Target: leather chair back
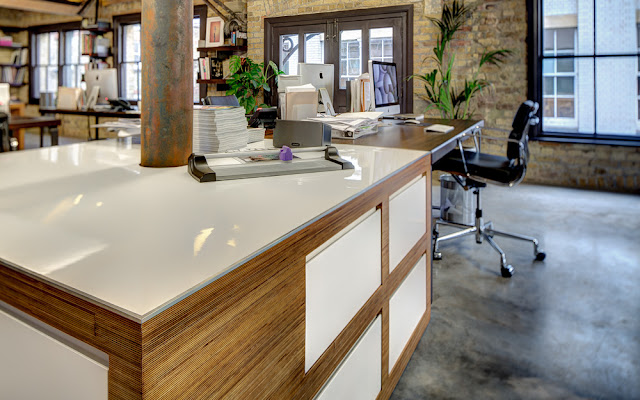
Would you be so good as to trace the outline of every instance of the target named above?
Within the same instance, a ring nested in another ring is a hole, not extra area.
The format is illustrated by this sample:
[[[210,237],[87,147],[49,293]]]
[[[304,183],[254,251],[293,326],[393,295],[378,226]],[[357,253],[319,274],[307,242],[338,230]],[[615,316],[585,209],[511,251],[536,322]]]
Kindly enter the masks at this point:
[[[538,103],[528,100],[521,104],[514,118],[512,125],[512,130],[509,136],[509,139],[517,140],[521,145],[523,149],[523,154],[520,153],[520,144],[513,142],[509,142],[507,146],[507,157],[511,160],[517,161],[523,158],[522,162],[526,165],[529,155],[528,141],[529,139],[529,131],[530,127],[538,123],[538,119],[536,115],[539,107]]]

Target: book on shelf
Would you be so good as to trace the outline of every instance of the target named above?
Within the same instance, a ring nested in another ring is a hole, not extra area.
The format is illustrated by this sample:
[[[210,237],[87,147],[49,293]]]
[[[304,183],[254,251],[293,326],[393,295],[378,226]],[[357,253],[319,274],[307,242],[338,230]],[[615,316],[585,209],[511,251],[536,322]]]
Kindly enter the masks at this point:
[[[2,82],[17,85],[23,84],[25,76],[26,68],[22,67],[19,68],[10,66],[2,67],[1,76]]]

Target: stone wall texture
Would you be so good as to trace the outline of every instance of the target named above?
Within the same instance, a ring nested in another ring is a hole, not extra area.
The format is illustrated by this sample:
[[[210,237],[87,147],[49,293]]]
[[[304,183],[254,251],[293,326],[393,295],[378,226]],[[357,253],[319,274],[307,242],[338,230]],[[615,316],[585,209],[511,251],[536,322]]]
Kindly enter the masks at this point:
[[[527,25],[526,0],[475,1],[476,7],[469,22],[458,34],[453,46],[456,52],[455,83],[471,75],[475,70],[479,56],[485,49],[508,48],[514,53],[504,66],[487,68],[484,73],[494,86],[475,101],[476,111],[474,118],[483,118],[487,127],[509,130],[518,105],[527,98]],[[640,193],[640,148],[633,147],[539,142],[532,142],[530,146],[531,156],[526,182],[593,189]],[[249,27],[249,57],[258,60],[264,60],[264,19],[271,17],[411,4],[414,8],[414,72],[423,73],[434,68],[433,62],[428,59],[435,44],[438,33],[428,18],[440,16],[442,0],[364,0],[360,1],[350,0],[247,0]],[[424,112],[426,103],[420,99],[423,88],[415,81],[414,86],[414,112]],[[488,142],[483,150],[505,155],[506,147]],[[489,135],[507,137],[507,132],[485,131]]]
[[[527,98],[527,50],[526,45],[527,27],[526,0],[487,0],[477,2],[470,21],[458,34],[454,46],[456,53],[455,84],[474,72],[479,56],[485,48],[508,48],[514,53],[503,67],[488,67],[484,72],[494,86],[475,101],[475,118],[483,118],[487,127],[508,130],[518,105]],[[640,148],[633,147],[537,142],[532,142],[530,164],[526,182],[593,189],[640,193]],[[248,56],[257,61],[264,61],[264,19],[274,17],[411,4],[414,10],[414,72],[423,73],[435,67],[429,59],[437,36],[437,31],[428,18],[439,16],[443,0],[236,0],[225,3],[235,10],[246,10],[248,17],[249,51]],[[60,17],[0,9],[0,23],[19,20],[23,26],[57,22]],[[101,16],[106,17],[140,11],[140,1],[120,2],[106,0]],[[63,134],[86,135],[86,119],[76,119],[75,124],[70,121]],[[423,89],[419,83],[414,82],[414,112],[424,112],[426,103],[419,98]],[[502,145],[489,144],[483,149],[503,155],[506,151]],[[506,137],[507,132],[486,131],[490,135]]]

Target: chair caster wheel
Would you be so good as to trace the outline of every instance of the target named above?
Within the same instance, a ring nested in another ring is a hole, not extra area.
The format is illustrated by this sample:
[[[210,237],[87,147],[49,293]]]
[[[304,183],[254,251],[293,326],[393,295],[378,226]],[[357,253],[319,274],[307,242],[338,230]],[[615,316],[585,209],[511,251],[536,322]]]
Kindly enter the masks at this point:
[[[433,255],[433,259],[436,260],[441,260],[442,258],[442,253],[440,252],[434,252]]]
[[[535,256],[535,260],[538,261],[543,261],[546,257],[546,253],[544,252],[538,252]]]
[[[501,265],[501,273],[502,277],[507,278],[508,278],[512,277],[514,270],[514,268],[510,265],[505,266],[507,267],[502,267]]]

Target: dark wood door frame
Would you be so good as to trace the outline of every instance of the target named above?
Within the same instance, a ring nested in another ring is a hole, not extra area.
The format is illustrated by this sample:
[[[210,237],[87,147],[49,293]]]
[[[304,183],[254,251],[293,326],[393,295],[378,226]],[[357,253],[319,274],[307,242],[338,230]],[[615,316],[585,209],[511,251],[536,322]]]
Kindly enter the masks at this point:
[[[398,63],[398,70],[402,112],[413,112],[413,85],[405,79],[413,73],[413,5],[399,6],[352,10],[333,12],[269,18],[265,18],[264,39],[264,62],[277,61],[279,57],[279,41],[275,34],[288,27],[294,27],[323,24],[327,25],[327,42],[332,41],[337,43],[339,32],[336,28],[340,23],[348,23],[360,21],[373,21],[399,17],[402,21],[399,38],[402,64]],[[339,75],[339,61],[332,60],[330,56],[325,55],[325,62],[336,64],[335,80],[338,87]],[[277,104],[275,90],[264,100],[269,104]],[[363,58],[363,70],[366,70],[367,59]],[[325,48],[327,52],[332,44],[326,44]],[[394,50],[394,61],[396,58]]]

